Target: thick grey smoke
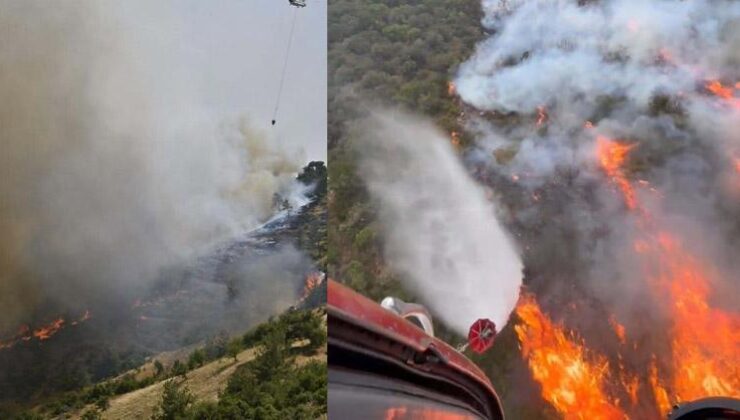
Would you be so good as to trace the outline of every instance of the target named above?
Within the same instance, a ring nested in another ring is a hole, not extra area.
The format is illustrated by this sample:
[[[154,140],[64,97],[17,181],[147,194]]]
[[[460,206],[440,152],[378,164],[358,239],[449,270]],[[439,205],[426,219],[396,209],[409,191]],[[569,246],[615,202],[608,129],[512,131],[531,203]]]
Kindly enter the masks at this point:
[[[133,294],[169,264],[188,258],[218,241],[255,226],[271,214],[274,194],[288,187],[300,166],[300,158],[284,150],[272,139],[251,129],[246,119],[213,114],[202,107],[190,86],[188,72],[182,72],[158,41],[157,30],[145,33],[132,30],[131,16],[121,12],[117,2],[79,1],[55,5],[39,1],[3,1],[0,5],[0,119],[2,146],[0,157],[0,299],[0,332],[27,320],[37,305],[51,302],[74,311],[98,301]],[[166,33],[167,21],[157,28]]]
[[[581,214],[580,219],[571,219],[585,237],[604,225],[622,233],[605,239],[629,246],[631,238],[625,231],[633,221],[625,219],[623,201],[600,167],[596,149],[598,136],[635,143],[625,170],[635,185],[638,200],[667,227],[689,237],[701,236],[694,241],[697,253],[716,248],[713,259],[729,274],[734,270],[729,251],[737,242],[737,226],[727,212],[737,214],[737,199],[740,188],[740,114],[740,72],[740,3],[732,1],[699,2],[615,0],[605,1],[484,1],[485,25],[491,34],[461,67],[455,81],[461,100],[485,113],[469,120],[471,130],[477,133],[478,150],[471,155],[474,161],[484,162],[501,174],[510,177],[536,197],[568,173],[571,191],[595,182],[599,184],[598,199],[602,207],[595,211],[583,196],[571,198],[569,214]],[[603,278],[605,265],[614,264],[614,253],[601,248],[616,245],[588,243],[584,256],[605,252],[596,262]],[[621,278],[636,280],[628,263],[620,260]],[[599,282],[597,288],[613,293],[613,282]],[[518,216],[525,224],[532,225],[538,220],[526,220],[526,211]],[[499,159],[505,150],[508,159]]]
[[[399,272],[442,320],[461,334],[466,334],[472,322],[481,317],[491,318],[499,329],[505,325],[518,298],[522,275],[522,264],[517,251],[498,221],[494,206],[486,197],[486,193],[469,176],[445,136],[429,123],[401,114],[376,113],[363,129],[365,137],[362,167],[371,194],[378,200],[386,241],[386,256],[393,268]]]

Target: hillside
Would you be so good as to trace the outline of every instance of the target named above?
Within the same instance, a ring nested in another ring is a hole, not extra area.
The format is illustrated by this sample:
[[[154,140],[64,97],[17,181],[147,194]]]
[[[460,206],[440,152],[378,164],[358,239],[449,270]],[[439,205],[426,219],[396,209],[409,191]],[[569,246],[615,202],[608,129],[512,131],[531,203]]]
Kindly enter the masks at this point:
[[[388,266],[383,254],[377,205],[371,201],[366,186],[358,173],[359,154],[355,147],[358,140],[357,126],[367,114],[367,105],[410,110],[432,119],[436,125],[449,133],[460,149],[470,142],[471,137],[464,129],[460,116],[463,112],[462,105],[456,100],[449,84],[459,65],[473,52],[475,45],[484,35],[480,22],[482,15],[479,0],[422,1],[411,3],[386,0],[363,1],[357,0],[336,0],[329,11],[329,154],[331,162],[329,169],[329,227],[328,274],[376,301],[391,294],[406,300],[417,300]],[[452,339],[441,325],[435,325],[444,338]]]
[[[311,162],[298,176],[296,188],[303,196],[294,203],[281,204],[276,196],[276,215],[258,229],[244,233],[163,271],[149,290],[118,298],[120,305],[92,307],[84,314],[60,314],[65,320],[58,329],[51,331],[43,340],[27,337],[0,338],[0,418],[7,418],[25,409],[52,401],[59,401],[59,397],[121,375],[154,359],[161,358],[164,365],[171,355],[205,342],[229,341],[223,337],[239,333],[294,305],[302,308],[320,306],[325,300],[325,294],[310,294],[310,299],[304,299],[307,279],[320,268],[326,234],[326,170],[323,162]],[[60,413],[77,403],[64,403],[58,408]],[[32,333],[37,328],[32,324],[29,329]]]
[[[79,392],[67,394],[21,415],[16,418],[125,419],[162,418],[171,414],[172,408],[165,403],[166,395],[182,398],[188,402],[179,408],[179,418],[217,418],[225,413],[234,413],[233,403],[238,402],[237,416],[247,415],[243,410],[263,410],[289,415],[293,418],[316,418],[326,414],[326,348],[325,344],[326,322],[323,308],[307,310],[291,310],[274,319],[259,325],[243,335],[231,337],[221,344],[210,342],[156,355],[140,366],[113,379],[96,384]],[[248,400],[259,393],[256,389],[275,385],[292,391],[283,402],[274,398],[267,401]],[[254,379],[253,375],[259,376],[259,383],[249,385],[250,396],[239,395],[244,382]],[[287,400],[300,396],[300,402]],[[301,380],[291,384],[292,379]],[[321,293],[318,288],[314,293]]]

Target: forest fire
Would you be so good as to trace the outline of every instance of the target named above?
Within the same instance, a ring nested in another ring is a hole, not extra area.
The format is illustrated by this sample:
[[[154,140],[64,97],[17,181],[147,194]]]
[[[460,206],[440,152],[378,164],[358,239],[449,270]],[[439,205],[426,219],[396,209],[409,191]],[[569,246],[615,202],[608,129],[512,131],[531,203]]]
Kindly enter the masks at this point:
[[[673,325],[670,331],[672,348],[669,389],[676,400],[683,401],[692,400],[708,396],[725,396],[740,397],[740,371],[736,363],[740,358],[740,316],[736,313],[725,312],[710,306],[710,281],[707,268],[693,256],[686,252],[678,240],[668,233],[660,233],[657,242],[647,257],[657,265],[650,278],[658,294],[668,292],[669,311]]]
[[[619,340],[621,344],[626,344],[626,331],[625,327],[616,320],[616,318],[612,315],[609,319],[609,323],[612,327]]]
[[[624,173],[623,166],[629,153],[636,145],[629,145],[614,141],[604,136],[598,136],[596,142],[598,159],[601,166],[609,177],[621,191],[625,198],[625,203],[630,210],[636,208],[636,199],[634,190]]]
[[[300,300],[304,300],[317,288],[324,283],[325,279],[325,274],[321,272],[314,272],[306,276],[305,280],[304,287]]]
[[[454,147],[458,147],[461,146],[461,142],[460,135],[457,131],[453,131],[452,133],[451,131],[451,143]]]
[[[541,127],[544,123],[548,121],[548,115],[545,107],[543,106],[538,106],[537,109],[537,119],[536,123],[537,127]]]
[[[648,232],[645,238],[635,241],[635,251],[644,258],[647,282],[653,287],[656,298],[668,295],[668,312],[674,325],[671,330],[672,358],[670,389],[676,401],[686,401],[708,396],[740,396],[740,372],[735,363],[740,357],[740,316],[713,308],[709,304],[711,283],[708,268],[683,248],[679,240],[669,232],[651,233],[647,215],[643,214],[641,224]],[[604,170],[621,189],[630,208],[635,208],[636,202],[632,187],[620,169],[631,146],[612,146],[616,143],[599,138],[602,143],[599,153],[599,159]],[[666,392],[655,380],[651,380],[656,398]],[[662,413],[665,408],[662,396],[658,401]],[[608,150],[607,157],[603,153],[605,146]]]
[[[80,317],[71,321],[67,321],[64,317],[60,316],[48,323],[32,330],[28,325],[21,325],[15,335],[9,339],[5,340],[0,340],[0,350],[4,349],[8,349],[13,347],[20,342],[27,342],[33,339],[40,341],[45,341],[49,339],[61,330],[67,325],[76,326],[90,319],[92,314],[87,310]]]
[[[541,384],[543,398],[550,403],[567,419],[624,419],[627,415],[605,394],[605,384],[609,371],[609,363],[604,357],[591,353],[584,345],[569,337],[563,327],[555,324],[541,311],[533,296],[525,293],[515,311],[522,322],[514,327],[520,342],[523,355],[527,361],[533,378]]]
[[[733,98],[734,94],[732,86],[726,86],[722,84],[719,80],[711,80],[706,83],[705,88],[714,95],[723,99],[729,99]]]
[[[733,85],[729,84],[725,85],[720,80],[710,80],[705,83],[704,88],[714,96],[736,109],[740,109],[740,98],[737,98],[735,94],[740,92],[740,82],[736,83]]]
[[[600,391],[596,400],[615,407],[618,415],[634,418],[664,418],[674,405],[711,397],[740,397],[740,314],[733,298],[737,291],[737,179],[740,169],[736,130],[740,99],[735,45],[724,36],[725,31],[736,27],[738,12],[735,2],[722,5],[679,2],[599,2],[557,3],[520,2],[507,13],[486,12],[485,25],[490,34],[460,68],[456,81],[462,102],[479,111],[493,110],[517,118],[499,120],[471,112],[467,114],[472,123],[486,123],[475,144],[485,151],[493,138],[498,149],[510,147],[518,152],[515,160],[485,160],[493,176],[482,179],[492,188],[524,167],[532,172],[531,181],[505,185],[523,196],[543,193],[539,203],[509,197],[502,187],[499,200],[514,210],[514,228],[522,235],[523,249],[530,250],[528,286],[558,303],[543,316],[531,298],[520,301],[516,331],[530,374],[540,385],[542,397],[565,417],[584,410],[566,399],[590,379],[571,375],[574,369],[562,360],[576,360],[595,372],[592,388]],[[573,252],[552,254],[551,249],[576,239]],[[721,31],[699,34],[695,28],[710,24]],[[557,40],[543,46],[541,32]],[[542,103],[554,124],[542,120]],[[535,121],[548,127],[528,133]],[[593,22],[600,22],[586,29],[572,22]],[[546,18],[552,13],[560,22]]]
[[[737,313],[723,311],[710,305],[712,277],[716,275],[708,266],[686,250],[674,234],[657,229],[654,221],[636,199],[633,187],[622,170],[632,146],[598,136],[597,141],[597,158],[602,168],[622,193],[629,209],[639,208],[638,221],[644,234],[633,243],[633,250],[642,262],[645,286],[652,290],[656,304],[662,307],[670,319],[667,339],[670,343],[670,357],[657,357],[654,349],[644,348],[651,360],[645,378],[626,370],[621,355],[637,351],[636,346],[627,351],[627,330],[612,314],[607,321],[620,342],[620,359],[611,368],[618,367],[618,374],[612,372],[607,358],[586,347],[585,342],[577,340],[561,326],[554,324],[541,310],[531,295],[523,295],[516,312],[522,322],[514,327],[533,378],[542,386],[542,396],[567,418],[625,418],[627,412],[645,410],[637,408],[641,388],[650,391],[655,405],[653,411],[665,415],[674,403],[690,401],[710,396],[740,397],[740,370],[735,363],[740,357],[740,317]],[[621,390],[628,396],[629,406],[616,397],[609,397],[606,390]]]
[[[56,334],[64,325],[65,321],[63,318],[59,317],[47,325],[34,330],[33,336],[40,340],[45,340],[49,339],[52,335]]]
[[[653,233],[646,214],[639,221],[647,233],[645,237],[635,241],[635,252],[643,258],[647,282],[653,288],[656,299],[667,295],[667,311],[671,318],[672,326],[669,332],[672,350],[670,366],[664,366],[662,371],[655,365],[651,366],[649,379],[658,408],[664,414],[672,401],[687,401],[709,396],[740,396],[740,372],[735,363],[740,357],[740,316],[713,308],[709,304],[711,290],[710,271],[707,266],[685,250],[679,240],[669,232],[661,231]],[[631,186],[619,169],[626,155],[619,148],[613,160],[605,159],[603,153],[598,153],[603,168],[620,188],[632,209],[636,205]]]

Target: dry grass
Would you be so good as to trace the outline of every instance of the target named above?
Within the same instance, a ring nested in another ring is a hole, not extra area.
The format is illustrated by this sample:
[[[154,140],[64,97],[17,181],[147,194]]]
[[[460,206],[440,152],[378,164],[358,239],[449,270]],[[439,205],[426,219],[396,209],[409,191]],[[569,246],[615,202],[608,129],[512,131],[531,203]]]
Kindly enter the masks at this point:
[[[258,351],[255,347],[240,352],[235,362],[233,358],[227,357],[216,360],[201,367],[188,372],[183,385],[189,389],[197,401],[217,401],[219,393],[226,387],[229,378],[239,366],[253,359]],[[102,414],[104,419],[116,420],[121,419],[149,419],[160,402],[165,381],[160,381],[150,386],[111,398],[109,408]],[[294,362],[295,366],[301,366],[311,361],[317,360],[325,362],[327,358],[326,347],[322,347],[316,354],[308,356],[300,355],[295,357]],[[172,362],[182,356],[179,351],[169,353],[176,357],[169,358],[159,354],[158,359]],[[72,419],[79,419],[84,411],[93,406],[92,405],[71,416]],[[167,380],[183,380],[177,378]],[[140,369],[141,373],[147,369]]]
[[[224,389],[230,376],[239,366],[255,357],[256,350],[252,348],[239,353],[235,362],[233,358],[222,358],[188,372],[183,385],[188,388],[198,401],[217,401],[219,392]],[[150,417],[159,403],[165,381],[161,381],[148,387],[113,398],[110,402],[110,408],[103,413],[103,419],[145,419]]]
[[[239,366],[255,358],[259,349],[255,347],[243,351],[238,354],[236,362],[232,357],[225,357],[211,362],[199,368],[189,371],[183,383],[190,391],[198,402],[211,401],[217,401],[219,393],[226,387],[229,378]],[[165,381],[163,380],[147,387],[111,398],[109,408],[102,413],[103,419],[117,420],[122,419],[149,419],[160,402]],[[170,369],[175,360],[186,361],[190,353],[200,345],[193,345],[173,351],[161,353],[150,359],[143,366],[118,376],[133,373],[138,380],[155,375],[154,360],[160,361],[166,369]],[[295,366],[302,366],[313,360],[327,361],[326,345],[312,355],[297,355],[294,360]],[[83,413],[94,405],[90,405],[70,416],[71,419],[79,419]],[[308,340],[301,340],[291,344],[290,348],[297,348],[309,344]],[[323,318],[324,328],[326,327],[326,314]],[[179,377],[171,380],[183,381]]]

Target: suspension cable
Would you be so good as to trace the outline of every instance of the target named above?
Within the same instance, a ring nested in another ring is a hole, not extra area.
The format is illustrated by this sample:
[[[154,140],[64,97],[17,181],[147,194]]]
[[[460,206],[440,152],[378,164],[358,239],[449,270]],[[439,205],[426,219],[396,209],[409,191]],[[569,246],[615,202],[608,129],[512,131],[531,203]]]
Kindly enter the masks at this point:
[[[291,49],[297,14],[297,8],[294,8],[293,15],[289,37],[282,70],[280,79],[278,92],[275,105],[272,116],[272,125],[274,126],[276,122],[276,117],[278,112],[284,85],[285,77]]]

